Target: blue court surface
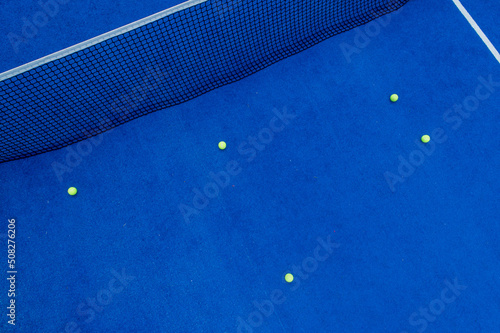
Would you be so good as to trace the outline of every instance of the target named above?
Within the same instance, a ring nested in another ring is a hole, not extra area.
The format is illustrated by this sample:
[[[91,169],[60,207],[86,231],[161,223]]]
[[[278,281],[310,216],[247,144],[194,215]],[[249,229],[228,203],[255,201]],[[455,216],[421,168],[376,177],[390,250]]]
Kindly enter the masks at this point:
[[[358,28],[336,36],[235,83],[221,87],[185,103],[141,117],[87,141],[41,155],[0,164],[0,276],[1,332],[295,332],[500,333],[499,151],[500,97],[500,64],[452,0],[412,0],[401,9]],[[0,73],[177,4],[181,1],[60,1],[58,12],[26,39],[14,45],[8,36],[22,35],[23,26],[42,10],[37,0],[25,0],[0,3],[1,26]],[[464,0],[460,1],[497,50],[500,46],[499,1]],[[9,323],[8,224],[15,219],[15,326]],[[419,141],[424,134],[432,138],[426,145]],[[79,190],[74,197],[66,192],[73,186]],[[295,276],[291,284],[284,280],[288,272]],[[396,104],[389,100],[390,94],[400,95]],[[226,141],[227,149],[219,150],[219,141]]]

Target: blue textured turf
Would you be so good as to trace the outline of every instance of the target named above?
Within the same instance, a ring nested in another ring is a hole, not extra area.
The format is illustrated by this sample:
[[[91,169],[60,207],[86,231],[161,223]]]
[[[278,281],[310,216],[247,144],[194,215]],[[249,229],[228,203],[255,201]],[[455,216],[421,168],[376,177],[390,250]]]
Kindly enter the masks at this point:
[[[2,19],[0,27],[1,44],[0,55],[0,72],[2,72],[71,46],[158,12],[184,2],[183,0],[159,0],[137,1],[124,0],[104,1],[86,0],[82,1],[72,0],[23,0],[21,1],[9,1],[0,3],[0,15]]]
[[[500,326],[499,235],[499,144],[500,66],[451,1],[411,1],[372,37],[364,40],[360,35],[367,27],[344,33],[241,81],[216,90],[184,104],[133,121],[89,141],[93,151],[79,160],[71,156],[78,146],[0,165],[0,210],[6,232],[6,218],[17,218],[18,294],[17,331],[22,332],[63,332],[72,325],[83,332],[237,332],[241,317],[240,332],[497,332]],[[67,3],[88,10],[71,10],[51,22],[55,37],[59,32],[69,39],[53,42],[42,36],[21,57],[3,65],[3,69],[85,39],[99,33],[162,9],[158,0],[147,6],[123,0],[119,11],[108,17],[113,4],[88,1]],[[211,182],[210,173],[223,171],[233,159],[242,170],[186,224],[178,204],[193,205],[194,191]],[[433,136],[434,151],[414,170],[400,170],[409,176],[391,190],[384,173],[399,174],[400,161],[418,157],[416,141],[424,134]],[[493,42],[499,40],[493,16],[498,4],[482,5],[476,0],[463,1]],[[286,109],[294,118],[253,156],[249,142]],[[486,97],[470,115],[447,112],[457,104],[470,101],[483,77],[497,82],[478,91]],[[296,273],[296,283],[285,284],[283,274],[304,263],[311,273]],[[272,299],[278,301],[269,316],[255,314],[259,305]],[[23,1],[6,5],[21,12],[35,3]],[[21,15],[5,15],[6,26],[16,26]],[[340,48],[359,46],[348,62]],[[52,168],[54,162],[69,167],[59,178]],[[87,27],[78,32],[67,27],[74,19]],[[107,304],[106,295],[113,295],[108,305],[89,306],[96,297]],[[4,282],[0,305],[5,310],[8,286]],[[325,259],[316,266],[307,266],[315,253]],[[322,245],[328,238],[337,245],[328,254]],[[65,194],[70,185],[80,189],[75,198]],[[398,93],[401,99],[395,104],[388,102],[390,93]],[[2,331],[13,330],[2,313]],[[115,283],[123,271],[133,278]],[[229,147],[221,152],[216,146],[223,139]],[[7,59],[9,51],[2,48],[1,60]],[[439,127],[447,138],[439,142]],[[0,251],[6,259],[6,245]]]

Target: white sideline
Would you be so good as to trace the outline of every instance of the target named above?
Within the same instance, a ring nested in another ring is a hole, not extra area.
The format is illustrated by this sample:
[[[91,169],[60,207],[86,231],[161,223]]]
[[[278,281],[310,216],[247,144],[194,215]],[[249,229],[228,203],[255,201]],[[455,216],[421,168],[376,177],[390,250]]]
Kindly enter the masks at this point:
[[[500,63],[500,55],[498,51],[471,16],[461,3],[460,0],[453,0],[454,3],[470,24],[482,40],[486,45],[498,62]]]
[[[167,9],[121,27],[80,43],[38,59],[0,74],[0,81],[2,81],[30,70],[36,67],[61,58],[104,41],[140,27],[167,16],[174,13],[207,1],[209,0],[190,0]]]
[[[88,40],[54,53],[2,73],[0,73],[0,81],[2,81],[22,73],[49,62],[56,60],[73,53],[89,47],[116,36],[120,35],[137,28],[174,13],[209,0],[190,0],[142,19],[103,34]],[[460,2],[460,0],[453,0],[454,3],[483,41],[500,64],[500,55],[498,51]]]

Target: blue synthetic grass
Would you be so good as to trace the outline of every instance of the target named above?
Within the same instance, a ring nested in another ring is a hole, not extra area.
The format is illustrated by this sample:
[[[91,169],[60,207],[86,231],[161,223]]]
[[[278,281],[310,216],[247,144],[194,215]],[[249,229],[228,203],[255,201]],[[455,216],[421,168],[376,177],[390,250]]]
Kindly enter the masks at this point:
[[[23,0],[21,1],[9,1],[0,3],[2,22],[0,29],[1,42],[0,55],[0,73],[84,41],[184,2],[180,0],[153,0],[132,2],[128,0],[102,1],[52,0]]]
[[[362,41],[359,35],[366,27],[344,33],[236,83],[217,89],[190,102],[137,119],[89,141],[92,152],[78,160],[71,156],[78,145],[26,159],[0,164],[2,234],[7,232],[6,219],[16,217],[18,269],[16,329],[20,332],[64,332],[68,327],[81,332],[238,332],[239,319],[258,321],[256,304],[275,298],[277,289],[283,292],[270,317],[264,316],[253,332],[496,332],[500,324],[498,197],[500,66],[451,1],[422,0],[410,2],[348,59],[340,48]],[[68,2],[68,16],[60,14],[21,56],[1,63],[2,71],[168,7],[155,0],[147,5],[122,0],[116,12],[112,3]],[[241,171],[187,223],[180,212],[179,204],[193,206],[194,191],[211,182],[210,173],[220,173],[232,160],[237,161]],[[403,182],[388,186],[384,173],[398,174],[400,159],[409,160],[423,134],[432,135],[440,127],[446,136],[424,160]],[[500,35],[494,20],[497,3],[466,0],[464,4],[497,47]],[[306,276],[295,275],[295,284],[285,284],[283,275],[313,256],[321,238],[324,242],[330,237],[338,246]],[[474,94],[483,77],[497,82],[486,99],[467,118],[447,111]],[[249,142],[285,110],[296,115],[253,157]],[[16,14],[2,14],[7,27],[0,28],[3,36],[35,2],[1,4]],[[7,282],[0,297],[2,331],[12,330],[6,318]],[[122,271],[135,278],[110,286]],[[107,303],[106,295],[113,295],[108,305],[88,306],[97,297]],[[4,38],[0,59],[10,59],[8,45]],[[66,166],[68,171],[57,176],[53,164]],[[65,193],[71,185],[80,190],[74,198]],[[455,280],[464,290],[445,291]],[[228,148],[220,152],[216,143],[226,140]],[[398,103],[388,101],[392,92],[400,95]],[[240,332],[250,332],[248,324],[240,325]],[[430,306],[436,314],[421,314]],[[7,258],[6,244],[0,251]]]

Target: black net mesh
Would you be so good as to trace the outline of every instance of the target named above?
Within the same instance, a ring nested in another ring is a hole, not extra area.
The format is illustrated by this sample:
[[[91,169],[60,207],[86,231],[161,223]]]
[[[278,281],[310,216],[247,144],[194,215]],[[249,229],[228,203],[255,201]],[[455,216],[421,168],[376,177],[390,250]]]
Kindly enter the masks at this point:
[[[140,116],[184,102],[223,85],[239,80],[276,62],[306,49],[329,37],[354,28],[401,7],[410,0],[208,0],[176,12],[150,23],[4,80],[0,82],[0,162],[18,159],[61,148],[96,135]]]

